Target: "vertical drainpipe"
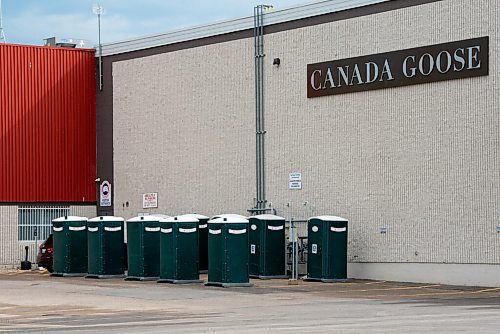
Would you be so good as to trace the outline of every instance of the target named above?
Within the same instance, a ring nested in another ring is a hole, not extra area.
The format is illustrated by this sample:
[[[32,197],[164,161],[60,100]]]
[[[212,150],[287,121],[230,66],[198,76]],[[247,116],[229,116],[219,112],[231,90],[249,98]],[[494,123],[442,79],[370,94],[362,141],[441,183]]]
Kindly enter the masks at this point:
[[[266,5],[259,5],[254,8],[254,38],[255,60],[255,92],[256,114],[256,209],[262,209],[259,213],[264,212],[266,204],[265,189],[265,143],[264,138],[265,134],[264,125],[264,56],[264,25],[263,23],[264,9],[271,7]]]
[[[259,208],[265,209],[266,205],[265,184],[265,144],[264,109],[265,111],[264,104],[264,56],[265,58],[264,49],[264,25],[263,20],[264,16],[263,11],[265,7],[261,6],[261,28],[260,26],[261,32],[260,36],[261,42],[261,57],[259,57],[260,68],[261,74],[261,97],[260,104],[261,102],[260,115],[260,135],[261,139],[260,141],[261,149],[260,147],[261,163],[261,204]]]
[[[256,122],[255,126],[256,136],[256,197],[255,209],[259,207],[261,198],[260,197],[260,153],[259,155],[260,147],[260,141],[259,130],[260,118],[259,114],[260,104],[259,83],[260,79],[259,75],[260,73],[258,69],[259,65],[258,61],[259,55],[258,27],[258,11],[259,7],[257,5],[254,9],[254,68],[255,72],[254,76],[255,88],[255,112]]]

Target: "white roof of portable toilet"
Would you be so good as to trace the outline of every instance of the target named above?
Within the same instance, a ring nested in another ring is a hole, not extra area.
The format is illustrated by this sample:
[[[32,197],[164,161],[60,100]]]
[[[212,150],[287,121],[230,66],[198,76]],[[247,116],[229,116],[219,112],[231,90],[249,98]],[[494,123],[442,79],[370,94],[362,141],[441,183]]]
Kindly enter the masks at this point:
[[[198,219],[209,219],[209,217],[199,214],[196,213],[192,214],[184,214],[177,217],[192,217]]]
[[[325,216],[321,216],[313,217],[309,218],[309,220],[313,219],[317,219],[325,221],[348,221],[347,219],[340,217],[336,216],[332,216],[324,215]]]
[[[120,217],[110,216],[100,216],[88,220],[88,222],[124,222],[124,218]]]
[[[136,216],[138,217],[134,217],[128,220],[127,219],[127,223],[144,222],[157,222],[162,218],[155,216]]]
[[[219,218],[223,218],[226,217],[224,218],[235,217],[245,219],[247,219],[247,217],[237,214],[219,214],[221,215],[217,215],[213,217],[212,216],[212,220]]]
[[[253,218],[261,220],[285,220],[285,218],[276,215],[268,214],[260,214],[262,215],[258,215],[247,217],[249,218]]]
[[[171,216],[163,214],[158,214],[154,213],[156,214],[152,214],[148,216],[152,216],[160,218],[170,218]]]
[[[200,221],[198,219],[194,217],[180,216],[175,216],[177,217],[172,217],[161,219],[160,222],[175,223],[180,223],[178,222],[187,223],[196,223]]]
[[[244,223],[248,224],[249,222],[246,218],[242,217],[243,216],[237,217],[240,215],[226,215],[223,217],[219,217],[211,220],[207,223],[221,223],[225,224],[230,223]]]
[[[87,221],[88,219],[87,217],[71,216],[64,216],[52,220],[52,222],[58,222],[75,221]]]

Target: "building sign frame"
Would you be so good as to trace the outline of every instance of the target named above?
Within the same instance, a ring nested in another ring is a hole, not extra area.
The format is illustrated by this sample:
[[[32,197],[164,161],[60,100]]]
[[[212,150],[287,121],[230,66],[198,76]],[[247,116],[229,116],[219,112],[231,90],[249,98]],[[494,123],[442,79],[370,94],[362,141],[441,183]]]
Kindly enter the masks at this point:
[[[472,77],[485,76],[489,75],[489,36],[421,47],[358,57],[317,63],[307,65],[307,94],[308,98],[388,88]]]

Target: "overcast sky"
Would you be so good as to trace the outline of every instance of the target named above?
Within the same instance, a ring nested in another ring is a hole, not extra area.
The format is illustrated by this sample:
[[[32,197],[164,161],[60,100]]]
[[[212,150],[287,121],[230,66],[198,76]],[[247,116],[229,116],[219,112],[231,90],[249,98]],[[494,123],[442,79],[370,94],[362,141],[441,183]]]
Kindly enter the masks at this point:
[[[8,43],[43,45],[43,39],[54,36],[64,38],[77,38],[88,39],[97,45],[97,16],[91,12],[93,4],[100,3],[105,10],[101,20],[101,38],[103,43],[111,42],[163,32],[220,21],[253,15],[253,6],[260,4],[272,4],[277,10],[318,1],[306,0],[270,0],[266,2],[250,0],[220,0],[214,1],[192,0],[179,1],[161,0],[103,0],[99,2],[90,0],[1,0],[2,6],[4,31]]]

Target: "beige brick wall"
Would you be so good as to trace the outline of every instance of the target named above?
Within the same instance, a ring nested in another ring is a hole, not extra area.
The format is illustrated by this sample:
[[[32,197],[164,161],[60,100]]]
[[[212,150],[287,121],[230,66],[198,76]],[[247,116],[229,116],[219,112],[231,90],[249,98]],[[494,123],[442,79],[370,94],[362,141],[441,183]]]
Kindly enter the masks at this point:
[[[83,217],[87,217],[89,219],[96,217],[96,206],[71,206],[70,209],[70,215],[75,216]]]
[[[255,132],[253,67],[248,64],[253,62],[253,42],[249,40],[240,40],[234,42],[208,46],[114,64],[113,70],[114,86],[114,121],[115,215],[122,215],[127,218],[140,212],[149,211],[142,209],[142,192],[158,192],[160,209],[154,211],[170,214],[196,212],[212,215],[229,210],[243,214],[252,204],[255,190],[254,145]],[[131,205],[127,209],[126,201]]]
[[[15,261],[19,258],[17,243],[18,237],[17,225],[18,215],[17,206],[10,205],[6,206],[0,206],[0,266],[9,265],[13,265]]]
[[[332,213],[347,217],[351,220],[350,257],[353,261],[390,262],[500,263],[500,235],[494,231],[499,222],[500,149],[498,96],[499,87],[499,3],[490,1],[441,1],[432,4],[317,26],[271,35],[266,40],[266,55],[282,58],[282,67],[267,72],[266,87],[282,87],[281,91],[268,88],[266,98],[267,108],[269,195],[270,200],[290,198],[296,204],[308,199],[315,214]],[[490,35],[490,76],[312,99],[306,99],[305,78],[305,64],[441,43]],[[304,191],[287,191],[287,172],[302,171]],[[387,227],[387,235],[378,234],[378,227]],[[283,104],[284,91],[288,102]]]
[[[25,254],[25,246],[29,246],[28,260],[35,264],[38,251],[38,246],[45,240],[38,240],[37,245],[35,245],[35,241],[18,241],[18,205],[9,205],[7,206],[0,206],[0,266],[15,267],[19,266],[21,261],[24,260]],[[70,215],[82,216],[90,218],[95,217],[96,213],[96,206],[70,206]]]
[[[287,215],[286,202],[292,202],[292,215],[297,218],[320,214],[335,214],[350,219],[349,256],[352,262],[376,262],[481,263],[500,264],[500,234],[494,230],[500,223],[500,189],[499,80],[500,3],[496,1],[448,0],[409,8],[267,35],[265,40],[266,164],[268,198],[282,215]],[[114,82],[114,185],[116,214],[128,217],[147,210],[141,209],[141,193],[159,191],[159,211],[171,214],[194,211],[210,215],[223,212],[245,213],[255,195],[255,137],[253,63],[253,39],[245,39],[116,63],[113,68]],[[310,99],[306,97],[306,64],[447,42],[490,35],[490,76]],[[303,190],[289,191],[287,179],[290,172],[303,172]],[[273,57],[281,57],[281,67],[271,66]],[[379,234],[379,227],[387,227],[387,234]]]

